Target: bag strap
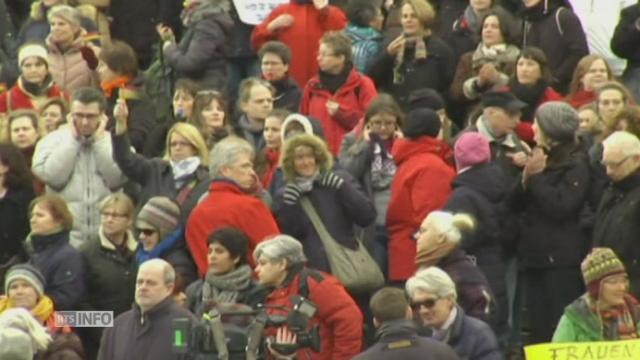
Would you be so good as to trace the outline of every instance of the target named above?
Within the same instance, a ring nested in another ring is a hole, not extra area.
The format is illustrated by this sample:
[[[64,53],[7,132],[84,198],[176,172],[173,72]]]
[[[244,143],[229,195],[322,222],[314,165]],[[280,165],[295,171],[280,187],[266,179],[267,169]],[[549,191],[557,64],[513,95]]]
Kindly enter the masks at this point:
[[[310,292],[309,289],[308,278],[311,277],[319,283],[319,282],[323,281],[325,277],[318,271],[311,269],[305,267],[301,270],[300,275],[299,287],[298,294],[306,299],[310,300],[309,297]]]
[[[300,197],[300,203],[304,211],[309,218],[325,247],[325,250],[329,250],[327,248],[331,246],[335,246],[337,243],[335,239],[331,236],[323,222],[314,207],[310,200],[307,196]]]
[[[561,11],[563,10],[563,7],[559,7],[556,12],[555,15],[556,24],[560,34],[562,36],[565,34],[561,25],[560,18]]]

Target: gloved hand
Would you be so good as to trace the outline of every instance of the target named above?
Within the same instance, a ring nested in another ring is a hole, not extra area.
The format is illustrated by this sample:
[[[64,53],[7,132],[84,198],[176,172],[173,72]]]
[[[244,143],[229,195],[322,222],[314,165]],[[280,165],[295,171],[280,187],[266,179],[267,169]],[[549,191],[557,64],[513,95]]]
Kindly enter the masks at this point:
[[[327,173],[322,174],[318,180],[319,184],[324,187],[334,189],[340,189],[345,180],[340,177],[340,176],[330,171],[326,172]]]
[[[283,202],[288,205],[294,205],[298,202],[301,197],[303,193],[303,191],[297,184],[293,183],[290,183],[285,186],[285,189],[283,195]]]

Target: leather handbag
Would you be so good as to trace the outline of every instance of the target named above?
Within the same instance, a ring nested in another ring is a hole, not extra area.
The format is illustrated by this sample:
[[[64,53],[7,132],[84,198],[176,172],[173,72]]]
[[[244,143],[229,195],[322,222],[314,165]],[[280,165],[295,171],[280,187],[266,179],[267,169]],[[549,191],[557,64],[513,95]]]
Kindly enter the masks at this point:
[[[331,270],[332,275],[338,278],[351,293],[364,293],[376,290],[384,286],[385,279],[379,267],[360,240],[356,238],[357,246],[355,250],[345,246],[336,241],[326,228],[323,222],[308,197],[304,196],[299,200],[304,211],[311,221],[321,240],[324,246]]]

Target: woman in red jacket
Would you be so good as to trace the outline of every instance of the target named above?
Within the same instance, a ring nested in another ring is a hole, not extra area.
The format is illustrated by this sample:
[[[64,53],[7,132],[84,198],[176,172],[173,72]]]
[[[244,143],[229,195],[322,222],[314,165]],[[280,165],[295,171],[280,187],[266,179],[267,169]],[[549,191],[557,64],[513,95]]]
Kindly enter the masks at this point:
[[[344,33],[331,32],[324,35],[321,39],[317,61],[320,68],[318,75],[314,76],[306,85],[304,89],[300,109],[300,113],[319,119],[322,125],[327,143],[331,152],[337,157],[344,136],[355,127],[372,101],[378,95],[372,80],[356,71],[352,61],[352,46],[351,41]]]
[[[532,128],[534,112],[538,106],[545,102],[562,100],[562,96],[558,93],[550,86],[551,80],[551,73],[547,64],[546,56],[543,51],[536,47],[524,47],[517,59],[515,71],[508,85],[514,95],[520,100],[528,105],[522,109],[521,120],[516,129],[518,137],[529,144],[533,144],[533,132]]]
[[[596,100],[596,90],[607,81],[613,80],[613,74],[610,66],[605,58],[597,54],[591,54],[582,58],[577,65],[574,71],[572,80],[569,87],[569,92],[567,95],[566,100],[574,109],[578,109],[583,105],[590,103]]]
[[[315,352],[308,348],[298,349],[297,359],[326,360],[349,360],[361,351],[362,343],[362,332],[363,318],[356,304],[339,281],[331,275],[305,267],[307,260],[304,254],[302,244],[293,237],[286,235],[278,235],[257,245],[253,253],[256,264],[256,271],[260,283],[272,291],[267,296],[265,305],[271,314],[286,315],[294,306],[293,299],[296,294],[311,302],[315,308],[315,315],[311,318],[310,325],[318,325],[320,329],[321,347],[320,352]],[[267,334],[274,335],[275,329]]]
[[[455,172],[449,163],[452,155],[451,149],[441,139],[441,125],[439,116],[433,111],[428,109],[417,109],[408,114],[405,127],[403,131],[405,138],[396,140],[392,152],[398,168],[391,187],[391,196],[387,216],[387,227],[390,236],[389,247],[389,280],[403,282],[415,273],[416,242],[413,236],[420,227],[422,220],[432,211],[439,209],[445,205],[451,192],[451,184],[455,176]]]

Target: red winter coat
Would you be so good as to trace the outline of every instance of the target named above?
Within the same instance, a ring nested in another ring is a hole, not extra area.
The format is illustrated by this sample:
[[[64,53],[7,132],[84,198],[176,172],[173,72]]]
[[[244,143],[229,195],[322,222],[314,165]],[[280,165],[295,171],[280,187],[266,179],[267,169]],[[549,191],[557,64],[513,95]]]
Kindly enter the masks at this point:
[[[311,324],[320,324],[321,352],[315,353],[308,349],[298,351],[298,359],[323,360],[349,360],[362,351],[362,331],[363,317],[358,307],[340,282],[334,276],[315,270],[303,269],[305,273],[314,272],[322,278],[318,280],[312,275],[307,276],[308,297],[317,307],[316,315],[312,320]],[[268,295],[265,302],[271,314],[287,315],[285,311],[273,309],[272,305],[284,306],[288,309],[292,309],[291,296],[299,294],[300,287],[300,272],[291,281],[276,289]],[[275,329],[269,329],[267,335],[275,335]]]
[[[24,109],[31,109],[39,111],[38,107],[51,98],[60,97],[65,97],[64,94],[57,85],[52,85],[45,96],[36,97],[26,92],[21,85],[21,79],[8,91],[1,94],[0,97],[0,114],[7,113],[15,110]]]
[[[581,88],[574,94],[571,98],[567,97],[566,100],[573,108],[577,110],[584,105],[594,102],[596,99],[597,94],[593,91],[587,91]]]
[[[529,144],[534,144],[534,136],[532,128],[534,118],[528,119],[522,118],[515,131],[518,137]],[[563,101],[563,96],[550,87],[547,87],[541,98],[535,108],[547,102],[552,101]]]
[[[292,50],[292,60],[289,66],[289,72],[299,85],[306,84],[309,79],[317,73],[318,67],[316,58],[320,40],[326,31],[341,30],[347,26],[346,16],[338,7],[328,6],[321,11],[316,9],[313,4],[299,4],[292,0],[290,4],[283,4],[274,9],[264,21],[255,27],[252,36],[252,44],[257,51],[266,41],[275,40],[283,42]],[[269,23],[282,14],[291,14],[294,18],[294,23],[289,28],[281,28],[272,33],[266,28]]]
[[[333,94],[322,88],[318,75],[314,76],[305,86],[300,107],[300,113],[316,118],[320,121],[330,150],[334,155],[338,156],[344,136],[355,127],[372,101],[377,95],[377,91],[372,80],[353,69],[344,84]],[[335,116],[330,116],[325,104],[331,99],[341,105]]]
[[[414,233],[419,229],[422,222],[430,212],[442,208],[446,203],[452,191],[451,184],[455,177],[455,172],[451,166],[446,163],[446,159],[451,150],[444,142],[427,136],[423,136],[414,140],[400,139],[396,140],[392,150],[392,154],[398,166],[397,172],[393,181],[391,189],[391,197],[388,209],[387,220],[387,226],[390,238],[389,245],[389,279],[393,281],[404,281],[415,273],[416,242],[413,238]]]
[[[192,212],[188,220],[186,230],[186,239],[188,247],[198,268],[200,276],[204,276],[208,268],[207,254],[208,250],[208,237],[217,229],[229,226],[235,227],[245,232],[250,239],[249,254],[250,259],[256,245],[270,235],[280,234],[279,230],[269,208],[259,199],[242,191],[235,183],[225,180],[214,180],[211,185],[208,196],[198,204]]]

